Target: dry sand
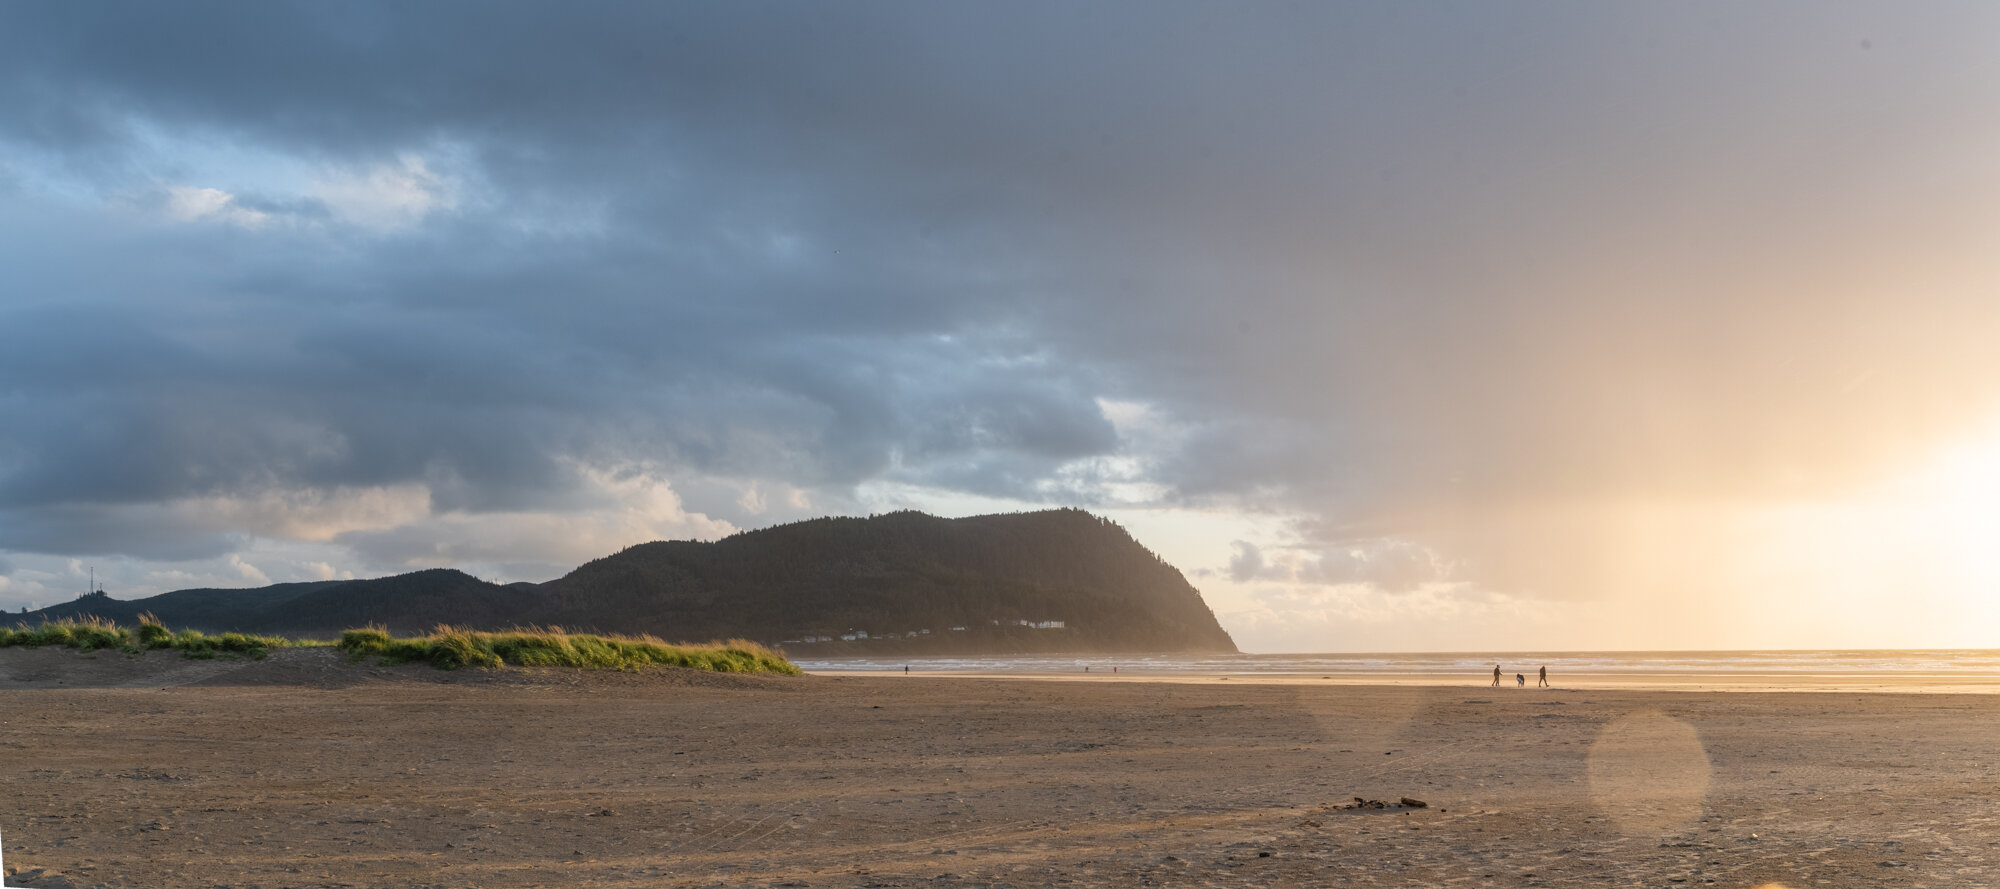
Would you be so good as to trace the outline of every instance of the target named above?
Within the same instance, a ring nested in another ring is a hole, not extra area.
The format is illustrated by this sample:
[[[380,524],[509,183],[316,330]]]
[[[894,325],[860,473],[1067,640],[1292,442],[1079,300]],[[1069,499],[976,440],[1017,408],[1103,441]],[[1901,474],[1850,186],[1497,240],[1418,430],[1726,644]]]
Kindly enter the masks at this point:
[[[1369,886],[1975,886],[2000,884],[2000,807],[1994,794],[2000,695],[1490,689],[1473,678],[1462,687],[1035,681],[912,676],[751,678],[668,671],[644,676],[513,671],[491,674],[349,666],[329,651],[290,652],[253,664],[0,649],[0,818],[11,885],[50,886]],[[1423,799],[1427,808],[1342,808],[1354,799]]]

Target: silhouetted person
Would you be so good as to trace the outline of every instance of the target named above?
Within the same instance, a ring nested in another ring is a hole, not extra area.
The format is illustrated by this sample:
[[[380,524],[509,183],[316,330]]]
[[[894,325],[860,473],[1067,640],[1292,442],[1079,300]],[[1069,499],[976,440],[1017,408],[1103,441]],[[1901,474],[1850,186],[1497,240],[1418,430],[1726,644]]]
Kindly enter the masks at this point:
[[[1538,687],[1551,687],[1548,679],[1546,666],[1542,666],[1539,670]]]
[[[1517,687],[1525,687],[1525,678],[1524,674],[1516,673]]]
[[[1493,670],[1493,677],[1492,686],[1497,687],[1500,685],[1502,676],[1502,669],[1497,663]]]

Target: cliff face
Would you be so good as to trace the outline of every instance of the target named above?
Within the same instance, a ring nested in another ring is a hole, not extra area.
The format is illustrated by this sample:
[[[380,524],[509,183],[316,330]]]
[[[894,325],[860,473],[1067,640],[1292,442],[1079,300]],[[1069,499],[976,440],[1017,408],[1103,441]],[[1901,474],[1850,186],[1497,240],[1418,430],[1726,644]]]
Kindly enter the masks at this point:
[[[89,596],[25,618],[95,615],[126,623],[148,610],[171,627],[317,635],[375,622],[400,633],[421,632],[440,622],[483,630],[533,624],[695,641],[742,637],[809,654],[1075,652],[1234,652],[1235,645],[1185,578],[1116,525],[1077,509],[944,520],[912,511],[867,518],[824,518],[740,534],[715,542],[658,542],[635,546],[544,584],[493,585],[453,570],[434,570],[372,580],[281,585],[258,590],[186,590],[131,602]]]

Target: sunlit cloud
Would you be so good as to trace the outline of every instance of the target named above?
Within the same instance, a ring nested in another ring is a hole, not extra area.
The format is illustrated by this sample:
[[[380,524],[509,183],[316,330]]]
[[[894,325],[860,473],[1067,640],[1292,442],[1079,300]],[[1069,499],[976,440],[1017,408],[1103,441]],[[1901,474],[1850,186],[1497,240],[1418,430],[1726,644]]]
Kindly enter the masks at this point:
[[[1303,551],[1294,547],[1269,552],[1248,541],[1232,541],[1234,550],[1226,572],[1231,580],[1241,583],[1257,580],[1316,585],[1364,584],[1389,592],[1407,592],[1425,584],[1448,582],[1453,572],[1453,564],[1439,552],[1408,541],[1389,539],[1356,541],[1318,551]]]
[[[266,586],[272,583],[271,578],[256,566],[244,560],[241,555],[232,553],[228,557],[229,566],[237,573],[240,582],[246,586]]]
[[[401,571],[445,564],[486,566],[520,580],[522,573],[538,571],[547,579],[566,573],[568,569],[635,544],[664,539],[715,540],[741,530],[732,524],[686,508],[670,482],[637,467],[585,467],[578,467],[586,486],[579,502],[569,509],[536,511],[440,512],[343,532],[333,539],[359,556],[365,564],[387,570]]]
[[[270,221],[269,214],[241,206],[234,195],[216,188],[201,188],[177,185],[168,187],[167,213],[170,217],[185,222],[212,220],[250,229],[260,228]]]
[[[431,169],[430,162],[419,154],[403,154],[395,162],[377,164],[361,169],[337,169],[326,172],[306,187],[305,196],[321,201],[342,221],[371,229],[390,231],[421,222],[433,213],[451,211],[459,206],[458,188],[451,180]]]
[[[176,502],[172,511],[188,526],[221,530],[248,530],[260,536],[305,541],[329,541],[345,533],[399,526],[431,514],[431,496],[427,487],[416,482],[365,488],[337,487],[329,489],[299,487],[271,490],[248,495],[219,495]]]

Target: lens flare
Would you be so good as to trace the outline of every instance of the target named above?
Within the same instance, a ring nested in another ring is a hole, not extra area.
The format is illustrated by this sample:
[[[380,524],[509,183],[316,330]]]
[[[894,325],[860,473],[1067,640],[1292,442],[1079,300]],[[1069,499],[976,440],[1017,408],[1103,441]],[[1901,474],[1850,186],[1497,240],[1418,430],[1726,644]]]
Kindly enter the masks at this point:
[[[1711,765],[1696,730],[1689,724],[1654,711],[1622,717],[1605,726],[1588,754],[1588,777],[1592,801],[1625,834],[1662,836],[1675,833],[1700,816],[1711,777]]]

